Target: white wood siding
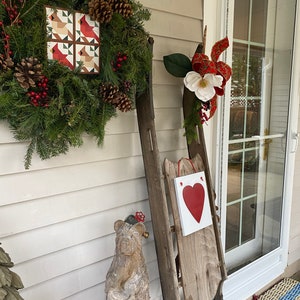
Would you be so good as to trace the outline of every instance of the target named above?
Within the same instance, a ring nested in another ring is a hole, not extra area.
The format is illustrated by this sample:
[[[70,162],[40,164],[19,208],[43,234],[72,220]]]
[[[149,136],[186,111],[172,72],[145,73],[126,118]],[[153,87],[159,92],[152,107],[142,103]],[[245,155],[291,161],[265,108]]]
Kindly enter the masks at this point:
[[[13,270],[20,275],[25,286],[21,293],[26,300],[82,300],[105,299],[104,287],[106,274],[114,254],[115,242],[113,223],[118,219],[123,219],[136,211],[142,210],[146,215],[146,226],[151,235],[143,244],[150,280],[151,300],[162,299],[155,247],[152,231],[147,191],[136,116],[136,112],[123,113],[109,122],[103,147],[98,147],[93,139],[86,135],[84,147],[73,149],[67,154],[44,162],[34,155],[30,170],[24,170],[23,159],[26,149],[26,143],[19,143],[14,140],[5,122],[0,122],[0,241],[15,263]],[[181,1],[173,0],[143,0],[142,3],[152,11],[152,18],[145,26],[154,38],[153,79],[153,88],[158,142],[162,159],[166,157],[176,160],[186,155],[186,147],[182,127],[182,81],[171,76],[164,70],[162,56],[178,51],[192,57],[198,42],[202,39],[202,1],[196,0]]]

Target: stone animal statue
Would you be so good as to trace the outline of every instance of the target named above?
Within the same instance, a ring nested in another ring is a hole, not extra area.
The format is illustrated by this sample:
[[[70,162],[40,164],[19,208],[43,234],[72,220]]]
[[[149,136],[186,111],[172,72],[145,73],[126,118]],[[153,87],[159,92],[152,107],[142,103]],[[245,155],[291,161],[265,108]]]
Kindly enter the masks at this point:
[[[133,225],[130,224],[121,220],[115,222],[114,227],[116,234],[116,246],[115,255],[106,277],[105,290],[107,296],[106,300],[146,300],[150,299],[149,294],[149,280],[144,258],[142,251],[142,236],[145,231],[145,227],[143,223],[137,223]]]

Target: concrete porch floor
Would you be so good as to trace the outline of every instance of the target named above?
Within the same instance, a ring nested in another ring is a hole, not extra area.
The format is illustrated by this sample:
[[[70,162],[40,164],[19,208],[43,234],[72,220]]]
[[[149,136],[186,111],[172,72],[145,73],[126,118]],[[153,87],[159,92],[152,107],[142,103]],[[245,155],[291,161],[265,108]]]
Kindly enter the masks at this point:
[[[300,283],[300,271],[299,271],[292,276],[290,277],[292,278],[299,281]]]

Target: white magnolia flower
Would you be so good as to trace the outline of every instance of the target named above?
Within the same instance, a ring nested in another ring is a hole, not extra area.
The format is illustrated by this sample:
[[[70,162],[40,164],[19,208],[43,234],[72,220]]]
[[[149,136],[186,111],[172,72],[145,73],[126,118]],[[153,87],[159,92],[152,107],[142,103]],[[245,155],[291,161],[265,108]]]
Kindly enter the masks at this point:
[[[204,75],[203,77],[198,73],[194,71],[189,71],[184,79],[184,83],[185,85],[190,91],[195,92],[195,95],[201,100],[205,102],[211,100],[214,96],[216,92],[215,91],[214,87],[218,87],[220,88],[222,84],[223,78],[221,75],[217,75],[209,73]]]

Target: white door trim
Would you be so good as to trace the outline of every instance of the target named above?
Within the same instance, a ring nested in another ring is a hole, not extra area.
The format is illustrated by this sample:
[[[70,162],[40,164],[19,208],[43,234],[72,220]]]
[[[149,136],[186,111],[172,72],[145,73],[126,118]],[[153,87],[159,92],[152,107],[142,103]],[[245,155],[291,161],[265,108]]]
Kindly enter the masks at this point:
[[[241,299],[246,299],[265,286],[283,273],[287,265],[288,259],[288,254],[291,208],[293,185],[293,180],[287,180],[285,186],[285,198],[283,210],[283,218],[281,234],[281,246],[275,250],[229,276],[224,285],[224,300]],[[293,57],[293,67],[291,85],[290,102],[289,127],[287,134],[289,141],[287,150],[290,155],[286,162],[286,177],[291,178],[294,173],[296,139],[298,122],[300,90],[300,52],[295,50],[300,48],[300,0],[297,0],[297,8],[295,28],[295,35]],[[228,1],[232,5],[233,0],[204,0],[204,25],[214,29],[209,31],[209,37],[208,50],[212,45],[212,41],[216,41],[223,37],[228,33],[225,25],[227,16],[232,12],[228,9]],[[220,194],[218,176],[215,176],[215,184],[217,196]],[[215,134],[217,148],[221,148],[221,137]],[[216,174],[220,174],[218,165],[220,161],[217,156],[215,168]],[[223,116],[222,109],[218,110],[218,125]],[[225,223],[226,212],[221,211],[221,220]],[[225,90],[230,91],[230,87],[228,85]],[[217,125],[217,132],[220,133],[220,129]],[[222,238],[225,236],[223,231]],[[231,51],[230,48],[226,51]]]
[[[300,55],[299,51],[300,47],[300,0],[297,0],[297,4],[295,26],[294,41],[293,50],[293,67],[291,81],[291,91],[290,95],[291,99],[290,104],[291,105],[289,119],[289,129],[287,133],[288,137],[291,142],[288,144],[289,158],[286,163],[287,165],[287,170],[285,176],[287,178],[293,178],[295,163],[295,153],[297,149],[298,143],[298,126],[299,112],[300,90]],[[283,213],[284,219],[282,231],[285,233],[281,235],[282,246],[285,250],[283,254],[286,262],[288,261],[288,254],[290,226],[292,200],[293,192],[293,180],[288,180],[285,185],[285,193],[289,201],[286,201],[286,204],[283,209],[284,209]]]

